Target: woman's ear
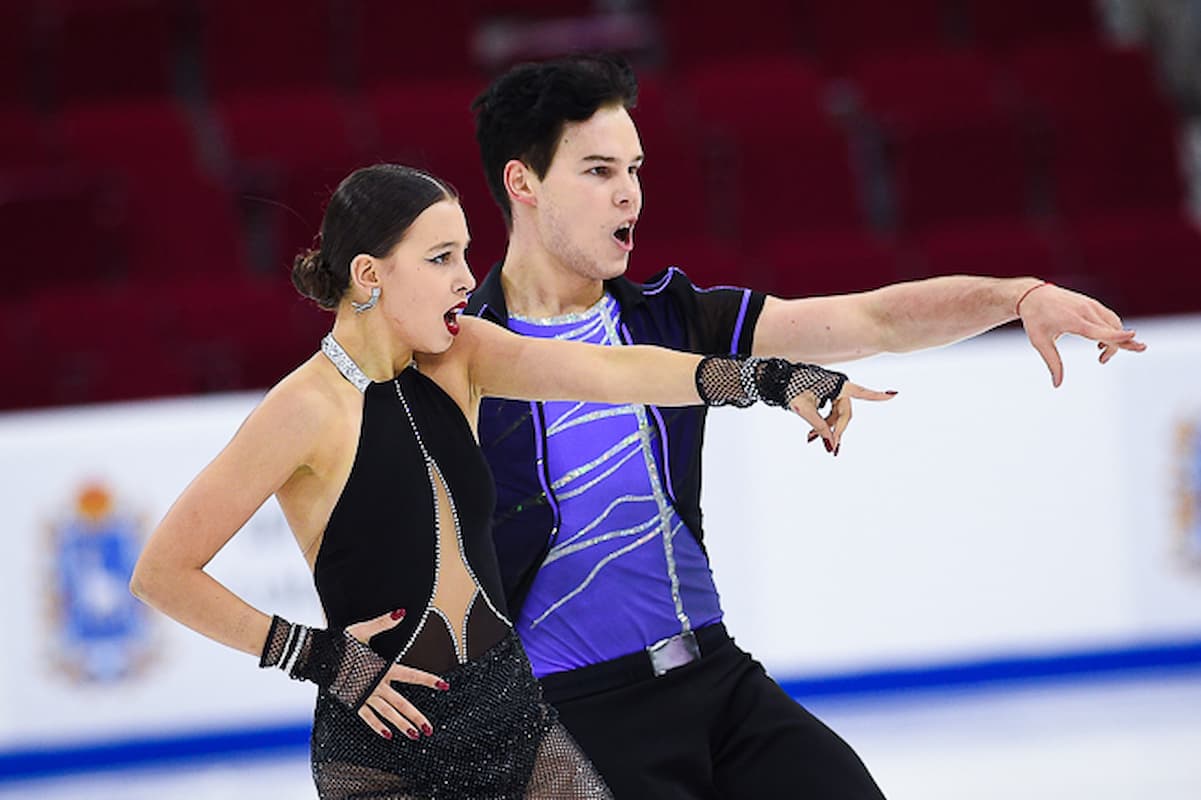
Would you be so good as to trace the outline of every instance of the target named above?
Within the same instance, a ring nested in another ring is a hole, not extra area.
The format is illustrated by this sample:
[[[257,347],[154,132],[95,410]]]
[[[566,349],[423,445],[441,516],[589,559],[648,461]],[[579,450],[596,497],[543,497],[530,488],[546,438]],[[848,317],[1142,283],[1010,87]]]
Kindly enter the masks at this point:
[[[535,190],[539,181],[537,177],[525,163],[514,158],[506,163],[503,173],[505,188],[511,203],[519,203],[533,207],[537,205],[537,196]]]
[[[380,280],[378,260],[368,254],[360,253],[352,259],[350,267],[350,281],[352,289],[358,286],[362,291],[354,293],[366,295],[371,289],[380,285]]]

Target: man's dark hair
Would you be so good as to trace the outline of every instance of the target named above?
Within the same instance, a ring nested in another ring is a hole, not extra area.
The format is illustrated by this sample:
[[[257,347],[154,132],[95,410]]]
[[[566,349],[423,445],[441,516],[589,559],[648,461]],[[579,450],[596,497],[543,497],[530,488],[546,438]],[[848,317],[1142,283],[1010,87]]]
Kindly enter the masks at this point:
[[[629,109],[635,107],[638,90],[637,80],[629,64],[621,57],[606,55],[577,55],[544,62],[519,64],[495,79],[471,104],[476,120],[476,136],[488,185],[511,230],[512,210],[504,185],[503,169],[506,163],[514,159],[522,161],[540,178],[544,177],[552,162],[566,123],[587,121],[599,108],[617,104]]]

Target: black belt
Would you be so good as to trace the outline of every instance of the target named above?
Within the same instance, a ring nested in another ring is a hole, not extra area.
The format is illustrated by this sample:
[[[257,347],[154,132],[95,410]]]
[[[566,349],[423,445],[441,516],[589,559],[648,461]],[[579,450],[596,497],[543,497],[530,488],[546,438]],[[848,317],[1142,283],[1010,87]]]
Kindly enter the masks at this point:
[[[685,632],[660,641],[640,651],[606,661],[567,671],[549,674],[540,679],[545,697],[551,704],[628,685],[658,677],[682,666],[699,660],[730,640],[723,623],[718,622],[693,631]]]

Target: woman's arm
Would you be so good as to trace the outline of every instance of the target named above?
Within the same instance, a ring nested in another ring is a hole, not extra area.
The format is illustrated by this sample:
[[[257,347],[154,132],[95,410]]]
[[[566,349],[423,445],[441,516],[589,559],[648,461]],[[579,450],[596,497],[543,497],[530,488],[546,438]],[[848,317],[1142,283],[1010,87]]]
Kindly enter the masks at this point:
[[[469,346],[468,371],[476,395],[537,400],[571,399],[615,404],[640,403],[667,406],[697,405],[701,403],[695,380],[696,369],[703,356],[646,345],[612,347],[520,336],[488,322],[465,316],[461,318],[460,341]]]
[[[646,345],[611,347],[519,336],[488,322],[468,317],[462,320],[460,339],[466,345],[468,374],[476,395],[538,400],[572,399],[608,403],[637,403],[668,406],[705,404],[745,406],[760,400],[789,408],[811,424],[814,432],[825,440],[828,451],[835,453],[851,415],[851,399],[886,400],[895,394],[871,391],[845,380],[845,376],[812,365],[790,364],[780,359],[750,359],[751,364],[732,357],[712,358]],[[818,410],[830,399],[832,410],[824,419]]]
[[[449,688],[435,675],[385,660],[366,644],[372,636],[395,626],[405,613],[400,609],[337,631],[314,629],[264,614],[238,597],[204,571],[206,565],[265,501],[294,477],[312,469],[323,434],[338,423],[339,406],[319,391],[307,391],[303,383],[278,385],[249,416],[228,445],[187,487],[152,534],[135,567],[130,591],[154,608],[211,639],[260,658],[260,666],[279,668],[295,678],[313,681],[352,710],[380,736],[391,740],[393,728],[414,739],[433,732],[430,721],[391,685],[395,682],[412,683],[439,689]]]
[[[130,587],[133,594],[156,609],[213,640],[255,656],[261,654],[272,618],[250,606],[205,572],[204,567],[273,493],[309,462],[321,426],[322,398],[283,384],[272,391],[249,416],[230,442],[181,494],[150,537],[134,569]]]

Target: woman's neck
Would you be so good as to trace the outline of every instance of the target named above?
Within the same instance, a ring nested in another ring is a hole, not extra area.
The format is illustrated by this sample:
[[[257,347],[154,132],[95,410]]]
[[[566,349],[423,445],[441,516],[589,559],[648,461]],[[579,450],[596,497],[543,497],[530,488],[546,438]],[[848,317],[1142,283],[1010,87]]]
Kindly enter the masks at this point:
[[[348,308],[339,308],[332,331],[333,337],[370,380],[378,382],[390,380],[406,368],[413,358],[413,350],[395,339],[381,310],[377,308],[358,315]]]

